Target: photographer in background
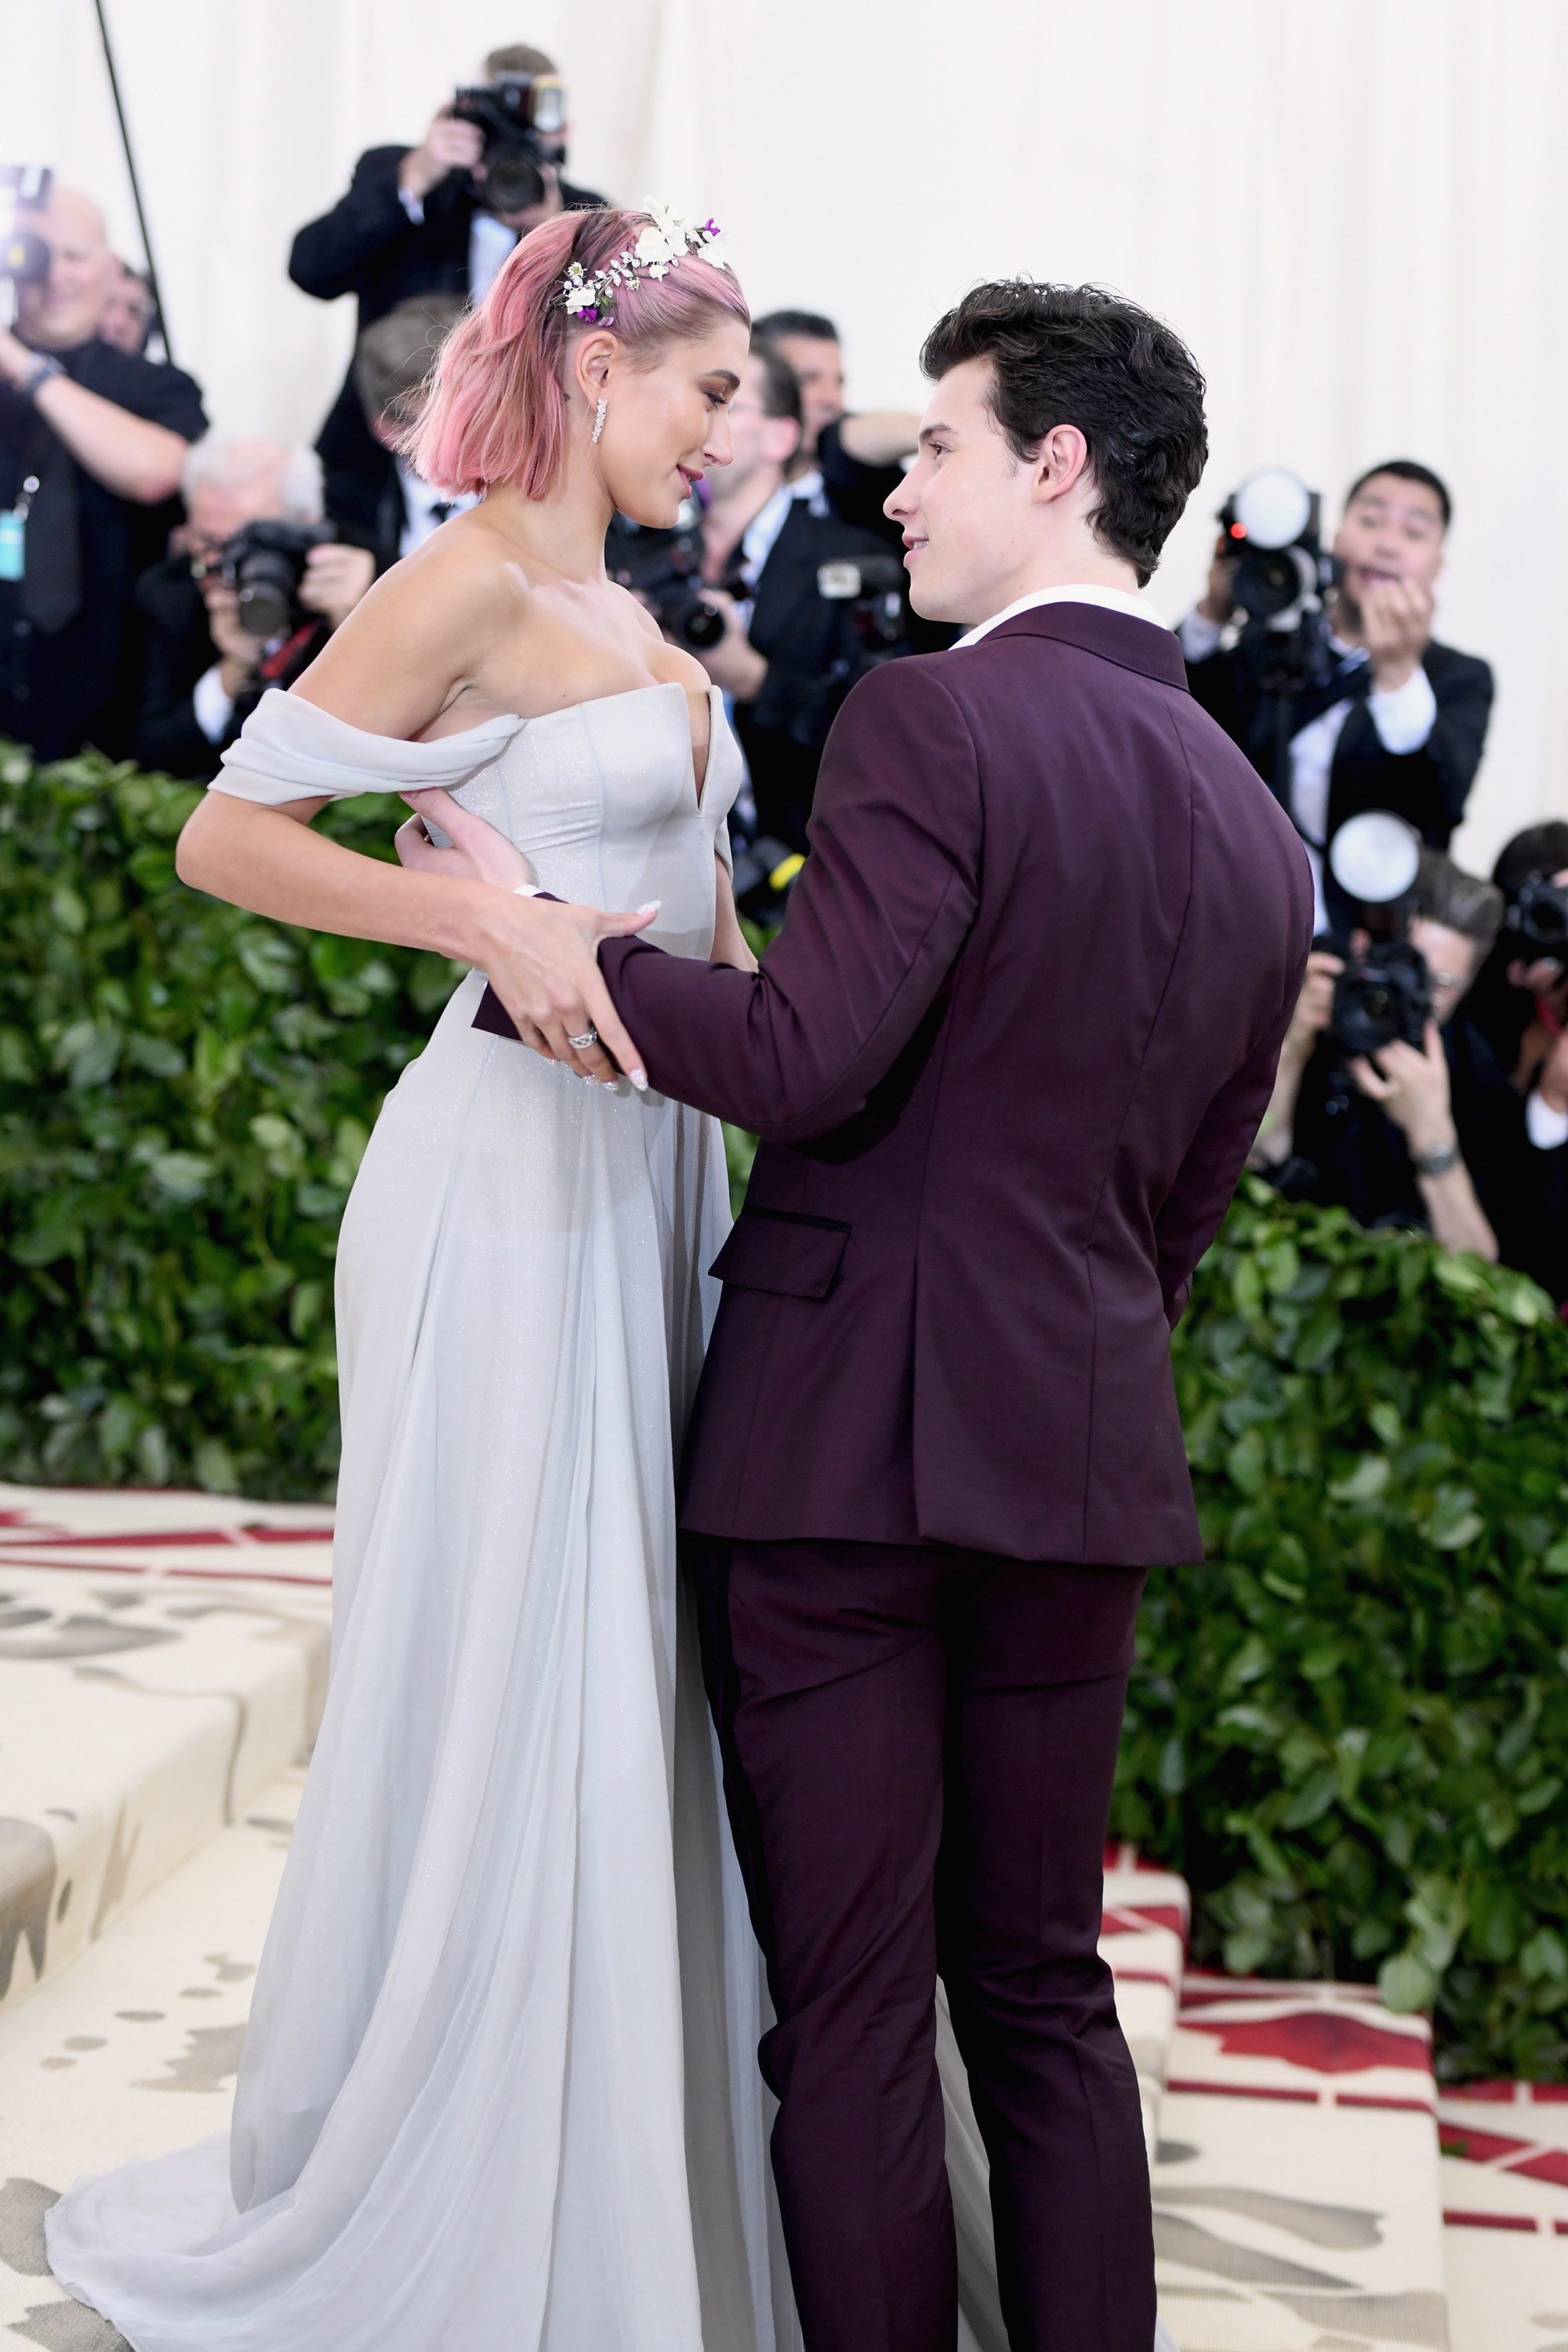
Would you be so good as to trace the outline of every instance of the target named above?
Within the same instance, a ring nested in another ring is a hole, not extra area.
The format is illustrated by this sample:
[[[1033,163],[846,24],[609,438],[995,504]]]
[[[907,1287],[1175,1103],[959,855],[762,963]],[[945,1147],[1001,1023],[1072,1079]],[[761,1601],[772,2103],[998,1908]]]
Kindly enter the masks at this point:
[[[1429,468],[1405,458],[1374,466],[1353,484],[1332,550],[1338,579],[1327,601],[1328,636],[1320,677],[1290,688],[1294,703],[1280,729],[1268,712],[1271,671],[1283,651],[1279,635],[1253,625],[1231,642],[1237,564],[1233,538],[1222,531],[1205,596],[1178,630],[1194,697],[1242,747],[1285,805],[1310,850],[1320,880],[1323,847],[1347,819],[1366,810],[1386,809],[1406,819],[1431,847],[1445,849],[1462,814],[1483,747],[1493,693],[1489,665],[1435,641],[1431,625],[1452,505],[1445,484]],[[1279,740],[1288,740],[1288,773],[1278,773]]]
[[[411,297],[437,292],[479,302],[520,236],[559,211],[598,206],[605,199],[565,181],[564,94],[552,62],[542,50],[520,44],[493,50],[484,61],[482,88],[458,92],[437,110],[418,145],[374,147],[359,157],[348,192],[329,213],[300,229],[293,242],[288,274],[303,291],[325,301],[351,293],[358,299],[357,333]],[[333,485],[356,471],[365,476],[365,494],[374,503],[384,484],[384,458],[367,425],[350,371],[316,444]]]
[[[149,274],[117,257],[117,271],[99,326],[100,339],[116,350],[136,356],[143,356],[156,320],[156,306]]]
[[[189,522],[181,536],[184,549],[147,570],[135,585],[144,625],[144,667],[133,751],[141,764],[197,782],[210,781],[263,690],[292,684],[368,590],[376,571],[373,552],[338,539],[321,521],[321,467],[314,452],[265,442],[213,436],[190,450],[183,479]],[[242,602],[263,618],[263,629],[247,628]]]
[[[1568,824],[1555,820],[1526,829],[1509,842],[1496,862],[1492,877],[1507,902],[1505,923],[1466,1009],[1505,1071],[1517,1113],[1486,1199],[1505,1262],[1529,1274],[1562,1306],[1568,1297]]]
[[[903,478],[900,459],[912,454],[918,443],[919,417],[911,412],[847,413],[842,351],[836,324],[823,315],[783,309],[753,323],[753,337],[778,349],[793,371],[800,389],[802,435],[791,474],[820,473],[826,497],[840,518],[901,547],[900,527],[885,517],[884,503]]]
[[[1501,894],[1493,886],[1464,873],[1443,854],[1427,850],[1421,856],[1405,938],[1425,964],[1430,1006],[1420,1045],[1397,1037],[1371,1055],[1348,1053],[1334,1034],[1337,989],[1345,967],[1340,956],[1314,948],[1282,1052],[1275,1089],[1248,1161],[1289,1196],[1347,1208],[1363,1226],[1424,1225],[1449,1250],[1469,1250],[1495,1263],[1500,1247],[1473,1181],[1472,1162],[1489,1163],[1504,1083],[1479,1033],[1457,1018],[1462,999],[1496,939],[1503,913]],[[1351,944],[1358,954],[1368,942],[1357,932]]]
[[[352,376],[367,425],[382,455],[379,479],[362,467],[325,473],[325,495],[329,510],[361,531],[374,547],[381,569],[414,551],[443,520],[478,502],[471,494],[445,498],[419,477],[395,445],[401,433],[416,421],[441,344],[468,308],[460,297],[434,293],[402,303],[362,332],[355,348]]]
[[[832,721],[849,689],[869,668],[910,650],[904,617],[902,572],[880,537],[846,522],[828,505],[816,470],[792,482],[785,476],[801,436],[802,396],[793,372],[773,344],[755,335],[740,386],[729,408],[734,459],[713,476],[701,527],[705,599],[724,616],[724,634],[716,645],[692,646],[714,680],[733,700],[736,729],[748,762],[760,837],[802,855],[823,747]]]
[[[30,744],[40,760],[60,759],[89,742],[115,755],[127,749],[133,702],[131,589],[137,572],[165,541],[188,446],[206,429],[198,388],[187,374],[110,347],[98,331],[119,272],[98,207],[84,194],[56,186],[43,207],[19,215],[17,226],[46,248],[47,273],[17,284],[16,331],[0,329],[0,511],[9,510],[11,562],[0,580],[0,735]]]

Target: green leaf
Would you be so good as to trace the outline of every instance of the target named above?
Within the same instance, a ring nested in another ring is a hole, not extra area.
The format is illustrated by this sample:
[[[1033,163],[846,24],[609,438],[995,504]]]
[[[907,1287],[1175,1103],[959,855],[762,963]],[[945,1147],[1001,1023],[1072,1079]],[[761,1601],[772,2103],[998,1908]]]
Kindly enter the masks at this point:
[[[237,1491],[239,1483],[233,1458],[226,1445],[217,1437],[206,1437],[198,1442],[193,1452],[193,1468],[198,1486],[210,1492],[230,1494]]]
[[[1459,1550],[1485,1532],[1486,1522],[1475,1508],[1476,1496],[1471,1487],[1446,1486],[1438,1487],[1432,1508],[1423,1523],[1423,1531],[1431,1544],[1440,1550]]]
[[[176,1202],[190,1202],[201,1198],[214,1177],[214,1163],[209,1158],[184,1151],[159,1152],[149,1163],[152,1178],[160,1190]]]
[[[1262,1492],[1267,1470],[1267,1454],[1261,1433],[1254,1426],[1247,1430],[1229,1450],[1226,1458],[1226,1470],[1234,1484],[1248,1496]]]
[[[1382,1496],[1389,1483],[1392,1466],[1385,1455],[1367,1453],[1359,1460],[1349,1473],[1329,1482],[1328,1494],[1335,1501],[1366,1505]]]
[[[1405,1950],[1384,1960],[1377,1972],[1377,1985],[1387,2008],[1397,2015],[1430,2011],[1436,1994],[1440,1975],[1414,1953]]]

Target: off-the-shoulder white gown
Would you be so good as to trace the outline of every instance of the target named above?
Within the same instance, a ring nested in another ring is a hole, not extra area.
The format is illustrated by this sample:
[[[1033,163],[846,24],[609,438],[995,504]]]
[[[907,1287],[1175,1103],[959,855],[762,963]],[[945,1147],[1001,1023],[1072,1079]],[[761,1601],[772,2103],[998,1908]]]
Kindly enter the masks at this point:
[[[700,1678],[677,1603],[672,1468],[717,1294],[706,1273],[729,1222],[721,1137],[710,1118],[623,1083],[611,1092],[470,1025],[484,982],[469,975],[384,1108],[343,1219],[337,1298],[345,1438],[334,1559],[336,1631],[329,1705],[257,1987],[230,2137],[77,2183],[48,2217],[56,2275],[145,2352],[762,2352],[795,2338],[783,2262],[769,2263],[755,1949],[722,1818]],[[679,954],[707,956],[713,939],[715,859],[742,769],[715,691],[708,771],[698,794],[684,688],[668,684],[415,746],[364,735],[293,696],[264,697],[217,787],[268,802],[442,783],[528,853],[545,888],[608,909],[663,901],[651,938]]]

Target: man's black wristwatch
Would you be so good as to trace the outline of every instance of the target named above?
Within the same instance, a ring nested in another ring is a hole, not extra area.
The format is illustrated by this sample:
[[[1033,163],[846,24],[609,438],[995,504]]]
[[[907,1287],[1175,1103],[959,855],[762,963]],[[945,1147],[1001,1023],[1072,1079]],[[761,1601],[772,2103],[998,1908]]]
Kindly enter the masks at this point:
[[[35,355],[28,372],[14,388],[26,399],[35,400],[43,383],[56,377],[63,376],[67,372],[60,361],[47,352]]]

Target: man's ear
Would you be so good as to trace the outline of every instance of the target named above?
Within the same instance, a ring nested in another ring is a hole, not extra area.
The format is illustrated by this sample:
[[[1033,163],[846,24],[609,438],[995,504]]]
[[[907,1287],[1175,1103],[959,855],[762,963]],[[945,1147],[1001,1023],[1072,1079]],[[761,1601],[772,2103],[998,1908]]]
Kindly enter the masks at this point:
[[[1033,462],[1034,478],[1032,496],[1035,503],[1051,503],[1068,494],[1083,482],[1089,470],[1087,438],[1079,427],[1063,424],[1051,427],[1038,443]]]
[[[802,437],[802,428],[795,420],[786,417],[768,419],[768,428],[764,442],[764,453],[769,462],[786,467],[798,452]]]

